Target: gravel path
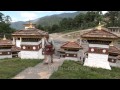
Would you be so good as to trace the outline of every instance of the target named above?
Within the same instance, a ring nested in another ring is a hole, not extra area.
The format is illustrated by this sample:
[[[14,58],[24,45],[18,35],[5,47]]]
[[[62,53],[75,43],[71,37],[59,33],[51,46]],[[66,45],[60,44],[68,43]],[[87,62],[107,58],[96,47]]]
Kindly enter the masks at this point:
[[[54,59],[54,63],[53,64],[49,63],[48,65],[44,65],[43,63],[40,63],[34,67],[30,67],[21,72],[13,78],[11,79],[49,79],[49,78],[55,70],[56,72],[58,68],[58,67],[62,65],[64,61],[64,59]]]

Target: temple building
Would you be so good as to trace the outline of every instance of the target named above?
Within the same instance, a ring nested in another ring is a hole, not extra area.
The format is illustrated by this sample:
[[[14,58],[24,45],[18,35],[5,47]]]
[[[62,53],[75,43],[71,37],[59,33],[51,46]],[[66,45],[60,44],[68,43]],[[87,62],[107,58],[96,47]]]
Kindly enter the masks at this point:
[[[82,59],[81,55],[80,57],[81,54],[79,53],[82,53],[83,49],[79,43],[74,41],[69,41],[67,42],[66,42],[62,45],[58,51],[60,56],[60,58],[65,58],[67,60],[73,60],[77,61],[81,59],[80,58]]]
[[[20,58],[23,59],[43,59],[44,57],[44,55],[42,55],[42,49],[44,40],[43,37],[47,34],[49,33],[46,32],[35,28],[35,24],[32,24],[30,21],[28,24],[24,24],[25,28],[26,29],[20,30],[18,30],[12,34],[13,40],[13,44],[17,47],[21,48],[20,53],[18,53]]]
[[[113,46],[113,45],[116,41],[118,38],[118,36],[108,31],[108,29],[101,27],[103,26],[99,24],[99,26],[92,30],[88,32],[83,34],[82,36],[81,34],[81,37],[84,41],[84,39],[87,40],[87,41],[89,45],[88,56],[89,57],[85,59],[84,66],[88,66],[93,67],[102,68],[111,70],[111,68],[108,60],[109,54],[109,47],[112,46]]]
[[[11,58],[12,58],[12,54],[11,49],[13,45],[11,40],[6,39],[5,35],[4,34],[4,38],[0,40],[0,59]]]

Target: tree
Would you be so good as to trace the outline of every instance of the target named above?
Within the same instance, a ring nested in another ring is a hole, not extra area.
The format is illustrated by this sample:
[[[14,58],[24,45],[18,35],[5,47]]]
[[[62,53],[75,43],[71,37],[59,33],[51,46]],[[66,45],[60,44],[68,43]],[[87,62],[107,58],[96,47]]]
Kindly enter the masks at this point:
[[[10,24],[11,20],[12,21],[11,17],[7,15],[5,18],[5,23]]]
[[[39,24],[37,27],[38,29],[43,30],[44,30],[44,27],[43,26]]]
[[[105,23],[107,27],[110,26],[120,26],[120,11],[109,11],[104,15],[103,16],[102,11],[88,11],[88,12],[84,14],[82,13],[81,13],[74,18],[63,18],[58,25],[56,23],[54,26],[54,24],[50,26],[46,26],[45,25],[44,30],[50,32],[48,33],[53,33],[58,32],[67,31],[75,29],[85,29],[89,28],[96,27],[99,23],[100,22],[105,25]],[[42,28],[41,26],[38,28]]]
[[[44,31],[48,32],[49,34],[51,31],[51,26],[44,26]]]
[[[117,26],[119,24],[117,23],[119,19],[119,15],[120,11],[108,11],[105,15],[104,17],[107,18],[107,23],[106,21],[107,25],[108,26]]]
[[[52,25],[50,33],[53,33],[60,32],[60,27],[58,25],[54,24],[55,25]]]
[[[11,32],[12,33],[16,30],[12,28],[10,26],[11,19],[12,20],[10,16],[7,15],[6,17],[3,13],[0,12],[0,34],[3,35],[5,34],[10,37],[11,36]]]
[[[67,18],[63,18],[60,22],[59,24],[62,29],[67,29]]]
[[[3,20],[4,14],[0,12],[0,22],[3,22],[4,18]]]
[[[85,14],[81,13],[75,17],[74,20],[75,26],[76,28],[81,27],[82,27],[85,20],[84,20],[85,18]]]
[[[62,30],[63,29],[68,29],[66,30],[71,29],[74,27],[74,22],[72,21],[75,21],[71,18],[66,18],[62,19],[62,20],[59,24]]]

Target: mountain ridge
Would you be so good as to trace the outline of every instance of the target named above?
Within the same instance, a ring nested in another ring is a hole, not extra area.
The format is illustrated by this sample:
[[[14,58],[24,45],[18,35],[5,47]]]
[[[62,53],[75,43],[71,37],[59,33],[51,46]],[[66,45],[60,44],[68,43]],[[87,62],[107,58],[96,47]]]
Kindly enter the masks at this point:
[[[75,11],[77,12],[69,13],[65,13],[50,15],[51,16],[46,16],[32,20],[30,20],[31,22],[37,25],[39,24],[43,26],[50,26],[54,24],[59,24],[60,21],[64,18],[73,18],[79,14],[81,13],[85,13],[88,11]],[[15,28],[13,29],[19,30],[24,29],[23,23],[24,24],[28,22],[29,21],[19,21],[11,23],[10,27]]]

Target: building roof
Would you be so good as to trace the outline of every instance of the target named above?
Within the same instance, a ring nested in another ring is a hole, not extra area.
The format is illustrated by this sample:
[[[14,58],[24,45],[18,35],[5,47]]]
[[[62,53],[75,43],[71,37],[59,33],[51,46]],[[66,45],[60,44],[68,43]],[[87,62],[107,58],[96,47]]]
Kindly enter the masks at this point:
[[[99,30],[97,29],[93,29],[93,30],[83,34],[82,36],[81,34],[81,37],[86,38],[104,38],[117,39],[118,37],[118,36],[104,29]]]
[[[59,49],[56,51],[63,53],[74,53],[74,54],[79,52],[77,51],[68,51],[63,49]]]
[[[18,30],[11,35],[17,35],[20,36],[18,35],[22,36],[20,35],[29,36],[37,36],[35,35],[39,36],[48,34],[49,33],[35,28],[34,25],[36,24],[32,24],[29,20],[29,23],[27,24],[23,24],[25,25],[25,29],[21,30]],[[27,25],[27,29],[26,27]]]
[[[107,31],[109,30],[103,27],[101,27],[103,26],[99,23],[98,27],[97,27],[92,30],[88,32],[83,34],[82,36],[81,34],[81,37],[86,38],[99,38],[103,39],[107,38],[112,39],[117,39],[118,37],[118,36],[109,31]]]
[[[34,28],[31,29],[31,28],[27,30],[19,30],[13,33],[12,35],[28,35],[32,36],[39,35],[44,35],[49,34],[47,32]]]
[[[69,42],[65,42],[61,47],[62,48],[72,48],[76,49],[77,48],[78,49],[79,47],[79,49],[83,47],[81,46],[80,45],[80,44],[74,41],[67,41]]]
[[[109,49],[109,53],[115,53],[120,54],[120,49],[115,46],[110,46]]]
[[[4,38],[0,40],[0,46],[4,46],[2,45],[8,46],[12,46],[13,45],[11,40],[6,39],[5,35],[4,34]]]

